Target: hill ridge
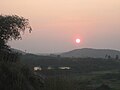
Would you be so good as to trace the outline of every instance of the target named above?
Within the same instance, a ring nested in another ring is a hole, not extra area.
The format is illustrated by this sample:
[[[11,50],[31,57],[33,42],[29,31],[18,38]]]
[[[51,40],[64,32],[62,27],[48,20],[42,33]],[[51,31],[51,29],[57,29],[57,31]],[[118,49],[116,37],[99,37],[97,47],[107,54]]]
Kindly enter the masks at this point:
[[[62,53],[61,56],[64,57],[75,57],[80,58],[78,57],[83,58],[89,57],[94,58],[105,58],[106,55],[109,55],[113,58],[115,58],[116,55],[120,56],[120,51],[111,49],[100,49],[86,48],[82,48],[80,49],[76,49],[66,52]]]

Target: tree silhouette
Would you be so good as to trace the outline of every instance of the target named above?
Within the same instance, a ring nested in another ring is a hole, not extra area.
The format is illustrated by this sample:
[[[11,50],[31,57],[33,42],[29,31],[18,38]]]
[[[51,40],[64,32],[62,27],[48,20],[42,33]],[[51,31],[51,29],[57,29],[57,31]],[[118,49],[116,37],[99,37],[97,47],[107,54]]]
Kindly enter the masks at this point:
[[[0,51],[2,49],[9,48],[7,44],[7,42],[10,40],[14,40],[12,39],[17,40],[22,39],[21,34],[21,32],[23,32],[27,29],[31,32],[32,29],[31,28],[29,25],[28,19],[26,19],[22,17],[15,15],[0,15]]]
[[[103,84],[99,87],[95,89],[98,90],[111,90],[111,89],[108,85],[104,84]]]
[[[115,58],[117,61],[119,58],[119,56],[117,54]]]
[[[108,59],[111,59],[111,57],[112,56],[108,55]]]
[[[0,90],[42,90],[40,89],[43,85],[43,80],[39,75],[35,75],[33,71],[28,67],[27,66],[22,64],[18,59],[19,55],[18,53],[12,52],[7,44],[9,40],[17,40],[22,39],[21,34],[21,32],[24,32],[27,28],[31,33],[31,27],[29,25],[28,19],[23,18],[16,15],[4,15],[6,16],[0,15]],[[9,50],[10,52],[7,51]]]

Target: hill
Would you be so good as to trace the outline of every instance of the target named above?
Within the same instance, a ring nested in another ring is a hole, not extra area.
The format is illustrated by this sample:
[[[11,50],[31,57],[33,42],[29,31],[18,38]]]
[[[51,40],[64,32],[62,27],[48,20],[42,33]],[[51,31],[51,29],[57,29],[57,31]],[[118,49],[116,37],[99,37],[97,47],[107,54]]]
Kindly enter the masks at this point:
[[[120,55],[120,51],[108,49],[96,49],[88,48],[85,48],[81,49],[77,49],[67,52],[61,54],[62,57],[70,57],[81,58],[85,58],[89,57],[94,58],[107,58],[108,56],[112,56],[110,57],[115,58],[117,54],[119,57]]]
[[[23,54],[26,54],[26,52],[24,52],[24,51],[12,48],[11,47],[12,52]]]

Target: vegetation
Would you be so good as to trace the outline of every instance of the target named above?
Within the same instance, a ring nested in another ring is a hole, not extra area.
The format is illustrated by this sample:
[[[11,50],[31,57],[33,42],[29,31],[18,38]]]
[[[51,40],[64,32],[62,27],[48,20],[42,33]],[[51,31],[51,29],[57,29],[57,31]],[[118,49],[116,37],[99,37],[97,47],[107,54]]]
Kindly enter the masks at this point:
[[[14,63],[6,62],[8,63],[4,62],[0,62],[0,89],[3,90],[40,90],[41,86],[42,88],[43,83],[40,81],[42,80],[41,77],[36,77],[32,71],[27,67],[24,65],[19,64],[21,63]]]
[[[111,59],[89,58],[62,58],[58,57],[42,56],[30,54],[26,54],[21,57],[21,62],[26,64],[33,68],[37,66],[42,67],[43,70],[39,71],[35,71],[43,77],[45,81],[45,87],[41,90],[119,90],[120,88],[119,83],[120,85],[120,61],[115,59]],[[61,69],[57,68],[61,66],[68,66],[72,68],[68,70],[59,70]],[[54,68],[55,69],[48,70],[47,68],[50,66]]]
[[[20,17],[16,15],[11,15],[13,16],[8,15],[2,16],[4,15],[0,15],[0,43],[1,41],[0,45],[0,49],[7,48],[8,48],[8,45],[6,45],[8,41],[9,40],[13,40],[11,39],[18,40],[22,38],[21,36],[21,32],[23,32],[28,28],[31,32],[31,27],[29,25],[28,19],[26,19],[22,17]]]
[[[8,41],[14,39],[14,40],[18,40],[22,38],[21,35],[21,31],[23,32],[27,29],[25,28],[29,28],[30,31],[31,29],[31,27],[29,25],[28,20],[23,18],[16,15],[9,16],[2,16],[1,14],[0,19],[0,90],[40,90],[43,85],[43,82],[41,77],[37,75],[28,67],[23,64],[21,64],[19,58],[20,54],[18,53],[13,52],[7,44]]]

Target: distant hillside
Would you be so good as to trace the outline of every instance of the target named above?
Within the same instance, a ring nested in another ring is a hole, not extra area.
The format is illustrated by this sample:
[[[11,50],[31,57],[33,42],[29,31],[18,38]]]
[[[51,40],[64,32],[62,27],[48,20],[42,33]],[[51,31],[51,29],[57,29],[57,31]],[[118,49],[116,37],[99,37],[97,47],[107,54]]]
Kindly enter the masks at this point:
[[[105,58],[106,57],[110,55],[112,58],[115,58],[117,54],[120,58],[120,51],[107,49],[94,49],[88,48],[84,48],[82,49],[77,49],[67,52],[61,54],[62,57],[77,57],[78,58],[79,57],[84,58],[88,57],[97,58]],[[107,55],[107,56],[106,56],[106,55]]]
[[[17,49],[11,48],[12,51],[16,53],[26,54],[26,53],[22,51]]]

